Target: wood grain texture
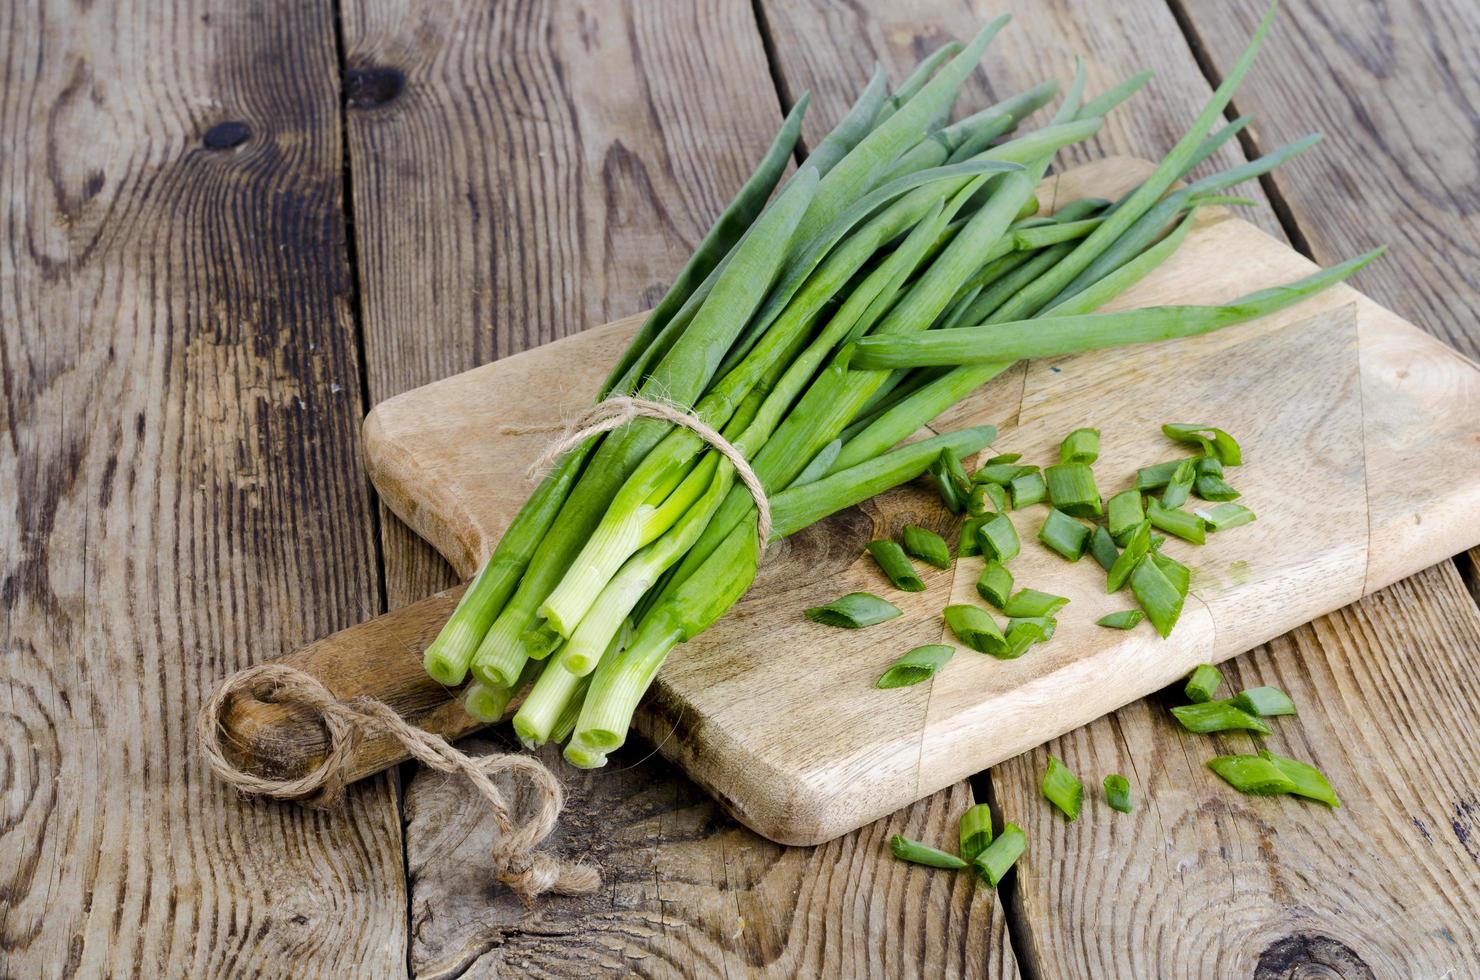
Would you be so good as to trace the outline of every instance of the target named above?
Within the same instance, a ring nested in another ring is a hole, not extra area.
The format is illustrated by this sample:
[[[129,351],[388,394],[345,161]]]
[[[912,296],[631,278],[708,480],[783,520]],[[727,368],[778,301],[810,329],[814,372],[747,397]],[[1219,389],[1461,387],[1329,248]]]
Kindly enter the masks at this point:
[[[1480,6],[1466,0],[1403,0],[1382,5],[1283,4],[1259,58],[1279,70],[1252,71],[1233,103],[1238,111],[1258,111],[1259,119],[1249,131],[1253,145],[1262,150],[1315,129],[1325,133],[1323,146],[1275,172],[1272,181],[1314,259],[1326,265],[1384,242],[1391,246],[1386,257],[1360,274],[1359,286],[1385,305],[1471,355],[1480,354],[1480,133]],[[1222,78],[1264,10],[1264,0],[1173,0],[1215,75]]]
[[[1031,843],[1017,873],[1018,907],[1028,926],[1019,953],[1039,976],[1285,976],[1404,977],[1471,976],[1480,971],[1480,774],[1480,688],[1472,665],[1480,652],[1480,617],[1450,562],[1444,562],[1226,664],[1224,695],[1267,683],[1288,691],[1300,714],[1271,720],[1272,737],[1194,735],[1181,729],[1166,709],[1185,702],[1178,687],[1124,709],[993,769],[993,791],[1006,819],[1022,824]],[[1277,753],[1312,762],[1327,773],[1343,805],[1335,811],[1307,800],[1242,796],[1205,768],[1215,755],[1253,752],[1260,743]],[[1081,819],[1070,824],[1038,794],[1049,752],[1060,757],[1086,784]],[[1137,810],[1123,815],[1107,807],[1099,783],[1108,772],[1123,772],[1131,782]]]
[[[368,77],[404,79],[396,98],[352,107],[348,116],[369,387],[377,400],[645,308],[657,298],[766,147],[780,116],[750,4],[734,0],[700,2],[421,4],[353,0],[343,5],[349,62]],[[929,875],[902,873],[872,835],[848,852],[783,850],[730,823],[692,783],[636,746],[621,755],[628,770],[578,781],[559,846],[592,849],[612,887],[595,900],[555,903],[534,914],[513,906],[477,872],[489,830],[478,812],[464,809],[448,827],[443,807],[456,785],[418,773],[407,782],[408,851],[412,877],[412,970],[419,975],[509,973],[590,974],[623,968],[649,976],[714,966],[740,974],[805,973],[842,963],[855,975],[901,970],[1011,976],[1011,961],[996,901]],[[386,586],[392,608],[411,602],[454,581],[444,561],[391,514],[382,511]],[[963,784],[899,816],[915,834],[946,838],[969,790]],[[892,944],[877,943],[879,917],[899,908],[932,910],[939,927]],[[453,843],[469,866],[437,857]],[[615,841],[600,843],[614,813],[620,824]],[[549,405],[551,391],[530,396]]]
[[[970,38],[989,18],[1008,12],[1013,19],[996,39],[956,105],[959,113],[971,112],[1053,77],[1068,85],[1077,56],[1084,60],[1091,97],[1144,69],[1157,75],[1138,96],[1111,114],[1098,136],[1066,150],[1059,159],[1063,169],[1116,153],[1154,159],[1171,148],[1196,116],[1212,89],[1200,77],[1190,50],[1180,42],[1177,22],[1163,3],[1140,0],[913,0],[909,3],[855,2],[848,0],[758,0],[774,47],[777,72],[788,100],[809,89],[815,97],[804,127],[804,137],[814,144],[857,95],[877,59],[897,82],[924,56],[949,40]],[[1237,191],[1260,203],[1242,215],[1278,238],[1283,234],[1257,183],[1242,185]],[[1197,172],[1207,173],[1245,162],[1239,146],[1231,142]],[[1034,121],[1047,120],[1052,108],[1043,110]]]
[[[995,423],[1003,431],[992,450],[1019,452],[1040,463],[1052,459],[1065,432],[1093,421],[1106,448],[1096,475],[1105,494],[1130,485],[1136,467],[1176,456],[1158,427],[1164,420],[1212,416],[1242,439],[1249,459],[1232,477],[1262,520],[1200,548],[1171,543],[1170,552],[1197,567],[1193,603],[1170,641],[1100,629],[1092,621],[1124,603],[1105,594],[1097,566],[1066,566],[1033,543],[1044,508],[1013,515],[1026,552],[1012,567],[1024,582],[1074,599],[1053,644],[1011,663],[964,653],[926,686],[880,693],[871,684],[893,657],[915,645],[943,640],[939,610],[949,601],[972,601],[979,561],[965,561],[927,579],[927,591],[897,598],[904,616],[859,634],[805,622],[802,611],[845,592],[886,588],[863,545],[911,523],[945,522],[937,496],[925,486],[902,488],[796,535],[773,550],[750,592],[722,620],[667,661],[634,725],[640,733],[680,731],[662,750],[749,826],[777,841],[808,844],[825,841],[1154,690],[1203,661],[1225,659],[1436,561],[1480,538],[1480,371],[1468,360],[1344,286],[1256,322],[1184,341],[1038,362],[986,386],[935,421],[938,428]],[[485,557],[527,490],[522,463],[539,452],[544,435],[510,435],[490,445],[476,434],[545,422],[589,400],[630,319],[450,378],[377,405],[366,427],[366,459],[385,500],[469,574]],[[1207,212],[1178,253],[1113,304],[1116,309],[1177,302],[1214,303],[1309,273],[1310,262],[1227,212]],[[1146,163],[1112,158],[1047,180],[1040,197],[1116,196],[1150,168]]]
[[[194,713],[221,676],[374,614],[378,608],[366,486],[354,478],[361,401],[348,294],[332,13],[329,3],[125,3],[0,7],[0,208],[0,390],[0,585],[5,678],[0,701],[0,974],[15,977],[101,976],[396,975],[404,970],[405,942],[400,830],[391,782],[382,778],[355,789],[342,813],[242,801],[209,774],[195,750]]]
[[[603,771],[565,773],[570,807],[550,845],[566,856],[589,859],[604,870],[604,888],[592,897],[547,899],[533,915],[503,889],[490,885],[484,862],[490,843],[488,823],[463,784],[432,774],[418,777],[408,797],[408,864],[414,885],[412,911],[417,976],[641,976],[1016,977],[996,893],[976,886],[970,876],[909,865],[889,857],[886,841],[895,832],[953,849],[958,817],[974,801],[965,782],[820,848],[785,848],[761,839],[726,816],[715,801],[641,745],[621,749]],[[511,751],[517,744],[504,734],[468,740],[471,747]],[[548,764],[561,766],[558,752],[541,750]]]

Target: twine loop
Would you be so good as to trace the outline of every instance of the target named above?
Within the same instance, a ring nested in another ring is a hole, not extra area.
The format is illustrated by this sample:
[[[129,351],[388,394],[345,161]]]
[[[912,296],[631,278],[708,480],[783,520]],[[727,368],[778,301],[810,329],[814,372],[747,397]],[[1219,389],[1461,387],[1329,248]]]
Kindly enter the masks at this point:
[[[719,432],[691,413],[671,403],[629,396],[611,396],[586,410],[564,425],[523,426],[504,426],[501,431],[510,434],[557,432],[562,434],[531,465],[528,472],[531,478],[539,477],[559,458],[593,436],[614,430],[640,417],[659,419],[690,430],[728,460],[734,468],[737,477],[753,498],[758,511],[757,530],[759,556],[763,558],[773,525],[769,501],[761,481],[743,454]]]
[[[413,758],[436,771],[464,776],[485,799],[499,829],[492,851],[494,874],[528,905],[541,893],[588,894],[600,886],[599,872],[589,866],[564,861],[536,849],[555,828],[563,802],[563,789],[552,772],[534,757],[515,753],[474,757],[455,749],[446,739],[410,724],[383,701],[363,697],[341,702],[318,678],[290,666],[270,663],[248,668],[229,677],[217,687],[199,714],[197,729],[203,753],[217,776],[243,793],[282,799],[302,799],[316,794],[326,802],[336,802],[342,795],[359,738],[381,734],[394,736]],[[317,712],[329,735],[330,749],[322,763],[304,776],[277,780],[246,772],[225,757],[221,738],[223,714],[228,699],[239,692],[250,693],[260,700],[299,703]],[[517,822],[492,777],[504,773],[523,777],[533,789],[537,803],[528,821]]]

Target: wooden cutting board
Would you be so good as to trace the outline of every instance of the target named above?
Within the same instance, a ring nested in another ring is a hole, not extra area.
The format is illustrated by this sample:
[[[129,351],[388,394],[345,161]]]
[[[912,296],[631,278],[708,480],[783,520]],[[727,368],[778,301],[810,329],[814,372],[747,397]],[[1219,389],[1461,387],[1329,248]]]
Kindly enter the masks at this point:
[[[922,594],[895,593],[863,553],[865,542],[919,522],[956,541],[957,524],[925,481],[876,498],[773,546],[752,590],[717,626],[671,655],[636,720],[638,729],[747,825],[779,843],[810,844],[833,838],[1171,683],[1199,663],[1226,659],[1480,541],[1480,371],[1476,364],[1344,285],[1269,318],[1199,338],[1019,365],[937,420],[936,430],[989,422],[1001,431],[989,453],[1021,452],[1028,463],[1051,464],[1064,434],[1086,424],[1103,431],[1097,478],[1105,497],[1129,485],[1137,467],[1186,454],[1158,431],[1168,421],[1216,423],[1241,439],[1247,462],[1228,475],[1260,520],[1195,546],[1169,541],[1167,552],[1193,567],[1192,595],[1171,639],[1163,641],[1146,625],[1127,633],[1096,627],[1096,618],[1130,604],[1126,595],[1105,596],[1103,573],[1090,557],[1070,565],[1035,543],[1043,506],[1012,514],[1025,549],[1010,565],[1017,583],[1069,596],[1055,639],[1008,663],[962,649],[930,684],[879,692],[872,683],[893,657],[918,644],[953,641],[939,614],[947,603],[972,601],[981,559],[960,559],[947,571],[927,570]],[[633,316],[398,396],[377,406],[365,423],[366,463],[383,500],[467,577],[482,563],[531,487],[524,473],[549,436],[502,434],[502,428],[551,424],[590,404],[601,377],[641,320]],[[420,675],[420,653],[456,600],[455,590],[323,641],[289,658],[323,676],[340,695],[375,693],[426,727],[455,736],[474,727],[447,693]],[[1113,306],[1216,302],[1309,273],[1312,263],[1248,223],[1217,209],[1207,211],[1177,255]],[[1144,161],[1110,158],[1051,178],[1039,190],[1045,207],[1084,196],[1117,197],[1150,170]],[[904,608],[905,616],[861,632],[810,624],[801,611],[856,589],[877,592]],[[314,736],[253,704],[227,719],[251,748],[312,745]],[[365,754],[363,772],[390,764],[395,748],[385,743]]]

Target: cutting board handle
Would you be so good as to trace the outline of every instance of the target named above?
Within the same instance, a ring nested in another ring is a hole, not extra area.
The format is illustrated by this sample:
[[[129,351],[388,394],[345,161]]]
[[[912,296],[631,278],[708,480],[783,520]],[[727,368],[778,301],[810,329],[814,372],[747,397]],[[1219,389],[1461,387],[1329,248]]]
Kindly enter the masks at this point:
[[[422,668],[422,653],[449,617],[466,586],[460,585],[318,640],[275,660],[315,676],[341,701],[365,696],[381,700],[418,727],[454,740],[482,726],[462,710],[459,689],[446,688],[428,676]],[[244,770],[276,778],[291,778],[304,775],[320,763],[328,752],[328,733],[312,711],[302,706],[235,694],[222,711],[220,737],[229,760]],[[391,736],[362,739],[355,748],[347,781],[362,779],[407,759],[403,745]]]

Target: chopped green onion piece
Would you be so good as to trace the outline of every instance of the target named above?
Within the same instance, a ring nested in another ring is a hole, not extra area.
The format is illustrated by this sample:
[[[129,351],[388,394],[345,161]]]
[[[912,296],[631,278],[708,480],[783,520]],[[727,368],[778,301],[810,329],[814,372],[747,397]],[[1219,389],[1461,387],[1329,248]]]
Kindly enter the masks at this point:
[[[1315,767],[1307,763],[1273,754],[1263,749],[1258,756],[1275,765],[1295,785],[1288,793],[1314,799],[1336,809],[1340,805],[1338,798],[1326,777]]]
[[[1006,651],[1007,645],[1004,635],[992,615],[979,607],[967,604],[954,604],[946,607],[943,614],[946,622],[958,640],[967,647],[978,652],[999,656]]]
[[[986,460],[984,465],[996,465],[1001,464],[1016,463],[1022,458],[1022,454],[1018,453],[1007,453],[993,456]]]
[[[978,469],[971,479],[975,483],[989,482],[1004,485],[1009,483],[1015,478],[1029,474],[1038,472],[1038,467],[1024,464],[987,464]]]
[[[1038,471],[1019,476],[1010,481],[1009,485],[1012,507],[1018,509],[1043,501],[1047,496],[1047,488],[1045,480]]]
[[[1013,630],[1019,630],[1021,634],[1033,636],[1033,642],[1046,642],[1052,638],[1056,629],[1057,621],[1053,616],[1027,616],[1009,619],[1009,638]]]
[[[1041,543],[1070,561],[1078,561],[1083,555],[1088,545],[1091,534],[1089,527],[1055,508],[1050,510],[1048,516],[1039,531],[1038,538]]]
[[[963,813],[959,826],[960,853],[962,858],[969,863],[973,861],[989,846],[993,839],[992,816],[988,804],[976,804]]]
[[[870,542],[867,546],[868,551],[896,589],[909,592],[925,591],[925,585],[899,544],[891,539],[878,539]]]
[[[1243,793],[1259,795],[1287,794],[1295,791],[1297,785],[1283,770],[1272,761],[1257,755],[1219,756],[1207,762],[1208,767],[1227,783]]]
[[[1021,549],[1020,539],[1010,518],[1002,514],[998,514],[986,521],[978,530],[978,536],[981,546],[981,552],[984,556],[1002,562],[1006,562],[1019,554]]]
[[[1268,735],[1270,728],[1258,718],[1240,709],[1231,700],[1220,700],[1172,707],[1172,713],[1186,730],[1197,733],[1210,733],[1234,730],[1246,730]]]
[[[1107,572],[1112,568],[1120,553],[1109,531],[1104,526],[1097,526],[1091,536],[1088,549],[1090,553],[1095,559]]]
[[[1269,686],[1262,686],[1245,690],[1236,696],[1232,701],[1236,706],[1248,713],[1262,717],[1293,715],[1297,713],[1294,703],[1282,689]]]
[[[1148,492],[1164,488],[1170,481],[1173,475],[1183,460],[1179,459],[1164,462],[1138,469],[1134,489],[1144,492]],[[1198,457],[1190,457],[1195,461]]]
[[[1212,701],[1222,681],[1221,672],[1212,664],[1201,664],[1190,674],[1184,687],[1184,694],[1192,703],[1204,703]]]
[[[1109,571],[1107,577],[1107,594],[1111,594],[1122,588],[1144,556],[1149,552],[1151,543],[1151,524],[1144,519],[1131,534],[1123,551]]]
[[[934,480],[943,502],[952,513],[959,514],[966,508],[967,498],[971,484],[958,456],[951,448],[945,448],[928,470]]]
[[[1162,507],[1169,509],[1179,508],[1187,501],[1196,478],[1196,465],[1193,459],[1185,459],[1178,464],[1164,490],[1160,502]]]
[[[1098,458],[1100,445],[1100,434],[1098,429],[1090,428],[1079,428],[1069,434],[1060,446],[1060,463],[1092,464]]]
[[[1007,649],[997,658],[1005,660],[1016,659],[1026,653],[1029,648],[1036,643],[1044,641],[1043,630],[1029,622],[1015,624],[1011,623],[1006,633]]]
[[[1053,507],[1071,516],[1090,518],[1101,516],[1102,506],[1091,467],[1081,463],[1064,463],[1048,467],[1044,472],[1049,498]]]
[[[1181,596],[1185,599],[1190,589],[1190,569],[1185,565],[1163,554],[1159,551],[1153,550],[1150,557],[1156,564],[1163,574],[1173,585]]]
[[[962,524],[958,538],[957,557],[967,557],[981,555],[978,529],[989,517],[971,517]]]
[[[1221,477],[1224,471],[1222,462],[1215,456],[1206,455],[1196,459],[1196,471],[1199,476],[1211,475]]]
[[[1141,495],[1138,490],[1132,489],[1117,493],[1108,499],[1106,506],[1107,522],[1108,531],[1117,545],[1124,545],[1131,535],[1145,518]]]
[[[1245,506],[1234,503],[1221,503],[1216,506],[1202,510],[1195,511],[1196,515],[1204,521],[1208,530],[1215,533],[1250,523],[1257,519],[1255,512]]]
[[[1103,784],[1107,802],[1111,808],[1123,813],[1131,813],[1134,808],[1131,799],[1129,781],[1121,774],[1109,774],[1104,779]]]
[[[1145,618],[1145,614],[1139,609],[1128,609],[1107,614],[1096,621],[1097,625],[1108,628],[1123,630],[1132,630]]]
[[[950,553],[948,545],[939,534],[917,525],[906,525],[902,531],[903,547],[906,553],[942,570],[950,566]]]
[[[932,644],[914,648],[896,660],[876,681],[876,688],[889,689],[913,685],[929,679],[955,653],[955,648],[945,644]]]
[[[1071,821],[1077,820],[1082,806],[1083,786],[1079,779],[1055,756],[1050,753],[1046,770],[1041,785],[1042,794]]]
[[[1067,598],[1032,589],[1023,589],[1012,595],[1003,607],[1004,614],[1014,618],[1043,617],[1052,615],[1070,602]]]
[[[985,566],[977,582],[976,588],[979,595],[998,609],[1005,607],[1013,585],[1013,576],[1006,566],[997,561],[988,561]]]
[[[1200,498],[1207,501],[1217,502],[1234,500],[1241,495],[1239,491],[1223,480],[1220,476],[1212,475],[1198,475],[1194,484],[1194,492]]]
[[[808,619],[825,625],[853,629],[868,627],[903,615],[900,609],[882,598],[866,592],[855,592],[841,597],[823,606],[805,609],[805,614]]]
[[[977,856],[971,866],[993,887],[996,888],[1024,851],[1026,843],[1025,834],[1019,826],[1010,822],[1005,824],[1002,830],[985,850]]]
[[[969,866],[970,863],[955,855],[906,838],[900,835],[893,835],[889,842],[891,851],[896,858],[906,861],[932,867],[953,870],[960,870]]]
[[[975,484],[968,497],[967,510],[973,517],[980,517],[989,513],[1001,513],[1007,511],[1007,492],[1001,485],[990,483]]]
[[[1170,423],[1162,426],[1162,431],[1169,437],[1177,441],[1197,443],[1202,446],[1205,455],[1216,457],[1224,465],[1241,465],[1241,450],[1237,441],[1225,431],[1210,426],[1182,423]]]
[[[1172,535],[1195,544],[1205,544],[1206,528],[1202,520],[1195,514],[1184,510],[1167,508],[1153,498],[1147,501],[1147,516],[1153,526]]]
[[[1169,636],[1181,613],[1184,597],[1151,558],[1147,556],[1139,561],[1130,576],[1131,591],[1140,605],[1146,612],[1153,626],[1164,639]]]

